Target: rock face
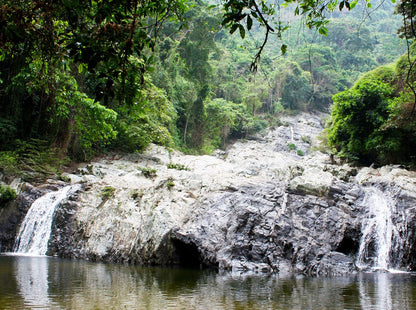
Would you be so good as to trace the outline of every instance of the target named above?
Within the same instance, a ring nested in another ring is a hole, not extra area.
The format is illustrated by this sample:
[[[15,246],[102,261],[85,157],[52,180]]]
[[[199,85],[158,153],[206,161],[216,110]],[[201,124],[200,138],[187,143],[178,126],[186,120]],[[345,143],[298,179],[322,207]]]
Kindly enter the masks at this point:
[[[359,211],[353,204],[349,210],[343,210],[343,201],[339,201],[339,193],[325,198],[287,193],[284,184],[275,184],[271,183],[260,186],[243,187],[235,192],[222,194],[214,201],[209,200],[202,203],[200,208],[195,210],[191,220],[174,232],[173,237],[187,244],[195,244],[200,251],[202,264],[217,266],[221,269],[240,271],[294,272],[310,274],[339,274],[354,270],[354,255],[358,249],[358,241],[360,225],[357,215]],[[348,238],[350,243],[348,247],[343,246]]]
[[[249,141],[238,141],[225,151],[218,151],[212,156],[192,156],[169,151],[161,147],[151,146],[145,154],[134,154],[126,156],[109,156],[96,161],[66,176],[74,183],[83,183],[82,190],[73,195],[57,208],[54,218],[48,254],[71,258],[141,264],[179,264],[192,267],[206,266],[237,272],[292,272],[314,275],[338,275],[357,271],[356,262],[363,230],[363,220],[369,215],[365,207],[366,187],[376,185],[390,194],[396,203],[395,212],[391,220],[398,228],[400,256],[391,259],[395,267],[416,270],[415,246],[416,236],[416,175],[399,167],[367,168],[359,169],[333,164],[328,155],[312,150],[322,129],[320,115],[303,115],[283,119],[283,125]],[[375,241],[367,245],[369,258],[376,253],[377,245]],[[17,218],[9,224],[15,229],[21,218]],[[3,237],[0,241],[4,248],[10,248]],[[9,236],[14,229],[5,229],[0,222],[0,231],[10,231]],[[30,197],[37,197],[27,192]]]

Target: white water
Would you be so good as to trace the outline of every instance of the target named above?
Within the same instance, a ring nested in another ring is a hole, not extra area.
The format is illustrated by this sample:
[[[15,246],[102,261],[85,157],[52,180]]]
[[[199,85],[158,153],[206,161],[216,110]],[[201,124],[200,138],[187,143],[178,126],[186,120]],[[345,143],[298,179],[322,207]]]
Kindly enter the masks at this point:
[[[33,255],[46,255],[49,240],[51,232],[53,217],[56,207],[73,192],[80,188],[78,184],[77,186],[67,186],[55,192],[48,193],[34,201],[27,213],[21,225],[14,247],[14,253]]]
[[[366,189],[366,195],[362,205],[366,210],[366,216],[363,220],[362,225],[362,236],[359,249],[357,261],[357,266],[361,269],[388,270],[398,267],[393,265],[392,256],[400,254],[400,247],[402,243],[399,233],[399,229],[393,221],[393,215],[396,211],[396,204],[391,194],[380,190],[374,187],[370,187]]]
[[[364,275],[362,274],[359,275],[359,289],[360,301],[361,309],[392,310],[397,309],[395,306],[393,301],[399,297],[393,293],[392,285],[391,274],[383,272],[375,273],[373,281],[366,280]]]

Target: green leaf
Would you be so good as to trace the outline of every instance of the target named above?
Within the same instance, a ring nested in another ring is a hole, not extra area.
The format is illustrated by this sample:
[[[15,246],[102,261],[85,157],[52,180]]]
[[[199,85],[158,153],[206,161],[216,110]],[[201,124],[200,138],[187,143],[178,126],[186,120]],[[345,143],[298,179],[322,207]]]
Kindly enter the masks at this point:
[[[245,37],[245,32],[244,25],[243,27],[240,23],[239,27],[240,35],[243,40]]]
[[[318,31],[319,34],[327,36],[328,32],[328,29],[327,28],[322,26],[322,27],[319,28]]]
[[[294,13],[295,17],[297,15],[299,15],[299,7],[296,7]]]
[[[358,2],[357,0],[353,0],[355,1],[351,1],[350,4],[350,9],[353,9],[356,5]]]
[[[287,45],[286,44],[282,44],[281,48],[281,52],[283,55],[286,54],[287,50]]]
[[[371,8],[371,3],[367,3],[367,8]]]
[[[149,64],[154,62],[154,55],[151,55],[147,60],[147,64]]]
[[[247,18],[247,30],[251,30],[253,22],[252,18],[248,15]]]
[[[233,24],[230,31],[230,34],[232,34],[236,31],[239,26],[239,24]]]
[[[351,9],[350,4],[348,1],[345,1],[345,5],[348,10],[350,10]]]
[[[78,73],[82,73],[83,71],[83,63],[80,63],[78,67]]]
[[[228,14],[224,15],[225,17],[221,23],[223,26],[227,24],[231,21],[233,20],[233,15],[231,14]]]

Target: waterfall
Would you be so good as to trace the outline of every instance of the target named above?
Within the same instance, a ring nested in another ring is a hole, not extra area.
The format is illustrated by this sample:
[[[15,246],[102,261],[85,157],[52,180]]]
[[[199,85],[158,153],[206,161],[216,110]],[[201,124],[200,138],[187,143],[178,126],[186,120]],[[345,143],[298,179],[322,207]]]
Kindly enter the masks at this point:
[[[393,216],[396,212],[396,204],[391,193],[384,192],[375,187],[370,187],[365,189],[366,194],[362,205],[365,209],[366,215],[362,223],[362,236],[358,252],[357,265],[360,269],[376,269],[387,270],[397,268],[398,263],[397,256],[401,253],[400,249],[403,242],[399,234],[400,228],[397,223],[393,220]]]
[[[27,213],[21,225],[14,247],[14,252],[19,254],[42,255],[46,255],[49,238],[50,238],[52,222],[56,207],[71,194],[80,189],[80,185],[74,186],[67,186],[55,192],[48,193],[34,201]]]
[[[292,126],[290,126],[291,136],[291,142],[294,142],[294,131]]]

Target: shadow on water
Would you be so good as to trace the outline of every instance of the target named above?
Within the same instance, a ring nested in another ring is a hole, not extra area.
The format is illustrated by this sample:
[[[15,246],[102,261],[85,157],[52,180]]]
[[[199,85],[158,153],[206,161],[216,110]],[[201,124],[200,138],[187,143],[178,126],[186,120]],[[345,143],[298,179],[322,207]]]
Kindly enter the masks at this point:
[[[416,309],[416,278],[413,274],[405,273],[398,274],[384,273],[359,274],[348,277],[324,278],[315,278],[296,276],[285,277],[260,275],[241,275],[229,273],[220,273],[209,270],[201,270],[178,268],[143,267],[73,261],[42,257],[0,256],[0,309],[22,309],[26,308],[59,309],[233,309],[373,309],[381,310],[405,309]]]

